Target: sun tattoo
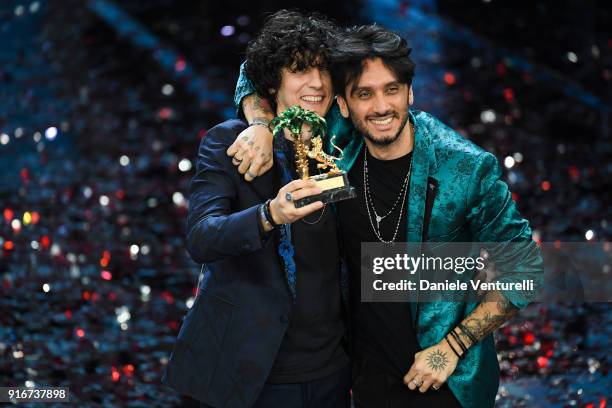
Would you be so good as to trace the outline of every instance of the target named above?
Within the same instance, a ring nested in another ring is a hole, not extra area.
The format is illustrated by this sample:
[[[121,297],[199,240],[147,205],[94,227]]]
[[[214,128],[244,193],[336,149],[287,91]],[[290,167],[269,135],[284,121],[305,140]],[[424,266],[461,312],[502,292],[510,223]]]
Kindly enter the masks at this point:
[[[435,371],[442,371],[447,367],[448,363],[448,359],[446,353],[439,350],[436,350],[428,354],[427,359],[428,366]]]

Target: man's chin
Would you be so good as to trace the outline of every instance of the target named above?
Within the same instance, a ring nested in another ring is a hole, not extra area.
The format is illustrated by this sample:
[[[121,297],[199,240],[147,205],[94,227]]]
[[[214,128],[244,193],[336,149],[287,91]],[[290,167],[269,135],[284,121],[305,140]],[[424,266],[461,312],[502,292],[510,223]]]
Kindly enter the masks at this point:
[[[397,140],[397,132],[390,132],[383,134],[377,134],[367,133],[366,138],[370,140],[374,144],[380,146],[387,146],[391,144]]]

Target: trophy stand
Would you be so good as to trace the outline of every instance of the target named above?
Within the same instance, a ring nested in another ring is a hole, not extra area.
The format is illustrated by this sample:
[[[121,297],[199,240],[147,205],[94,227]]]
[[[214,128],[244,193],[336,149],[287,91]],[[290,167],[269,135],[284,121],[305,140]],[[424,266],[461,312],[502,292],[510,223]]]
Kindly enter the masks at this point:
[[[336,163],[342,156],[342,150],[333,144],[333,137],[331,142],[333,147],[340,152],[340,157],[335,157],[323,151],[322,136],[326,129],[326,123],[324,119],[314,112],[302,108],[297,105],[289,108],[271,122],[270,126],[274,128],[274,135],[281,133],[285,127],[290,131],[294,144],[296,169],[300,178],[314,180],[322,190],[320,194],[306,197],[294,201],[294,205],[298,208],[317,201],[321,201],[325,204],[355,197],[356,193],[354,188],[350,186],[346,172],[339,169]],[[307,147],[301,136],[302,124],[307,124],[311,129],[312,133],[311,146]],[[317,161],[317,168],[321,170],[329,170],[325,173],[313,176],[309,176],[309,158]]]

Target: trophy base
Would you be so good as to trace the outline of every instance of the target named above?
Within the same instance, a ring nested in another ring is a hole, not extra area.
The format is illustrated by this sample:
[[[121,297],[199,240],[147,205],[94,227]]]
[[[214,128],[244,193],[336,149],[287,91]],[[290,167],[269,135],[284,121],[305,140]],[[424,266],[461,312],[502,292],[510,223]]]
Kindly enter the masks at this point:
[[[323,174],[310,177],[310,179],[316,181],[317,185],[322,189],[322,193],[316,195],[308,196],[294,202],[295,207],[298,208],[302,207],[316,201],[321,201],[325,204],[344,200],[356,197],[355,188],[350,186],[346,172],[342,172],[335,174]]]

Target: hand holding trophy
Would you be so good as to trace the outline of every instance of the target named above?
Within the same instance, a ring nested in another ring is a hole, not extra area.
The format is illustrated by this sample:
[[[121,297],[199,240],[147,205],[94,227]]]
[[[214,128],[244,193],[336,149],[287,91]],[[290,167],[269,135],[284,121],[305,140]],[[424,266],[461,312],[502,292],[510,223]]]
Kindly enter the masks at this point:
[[[339,169],[336,163],[342,156],[342,150],[333,144],[333,138],[331,142],[332,146],[340,152],[340,157],[335,157],[324,152],[322,137],[325,133],[327,127],[325,119],[316,113],[302,108],[297,105],[286,110],[269,124],[275,136],[281,134],[286,128],[291,134],[295,149],[295,163],[298,174],[301,179],[313,179],[321,189],[322,193],[317,195],[305,197],[294,202],[295,206],[299,208],[312,202],[319,201],[326,203],[335,202],[355,197],[355,189],[349,185],[346,172]],[[313,176],[309,175],[309,158],[317,161],[317,169],[329,171]],[[304,140],[302,133],[303,124],[310,128],[311,136],[310,143]]]

